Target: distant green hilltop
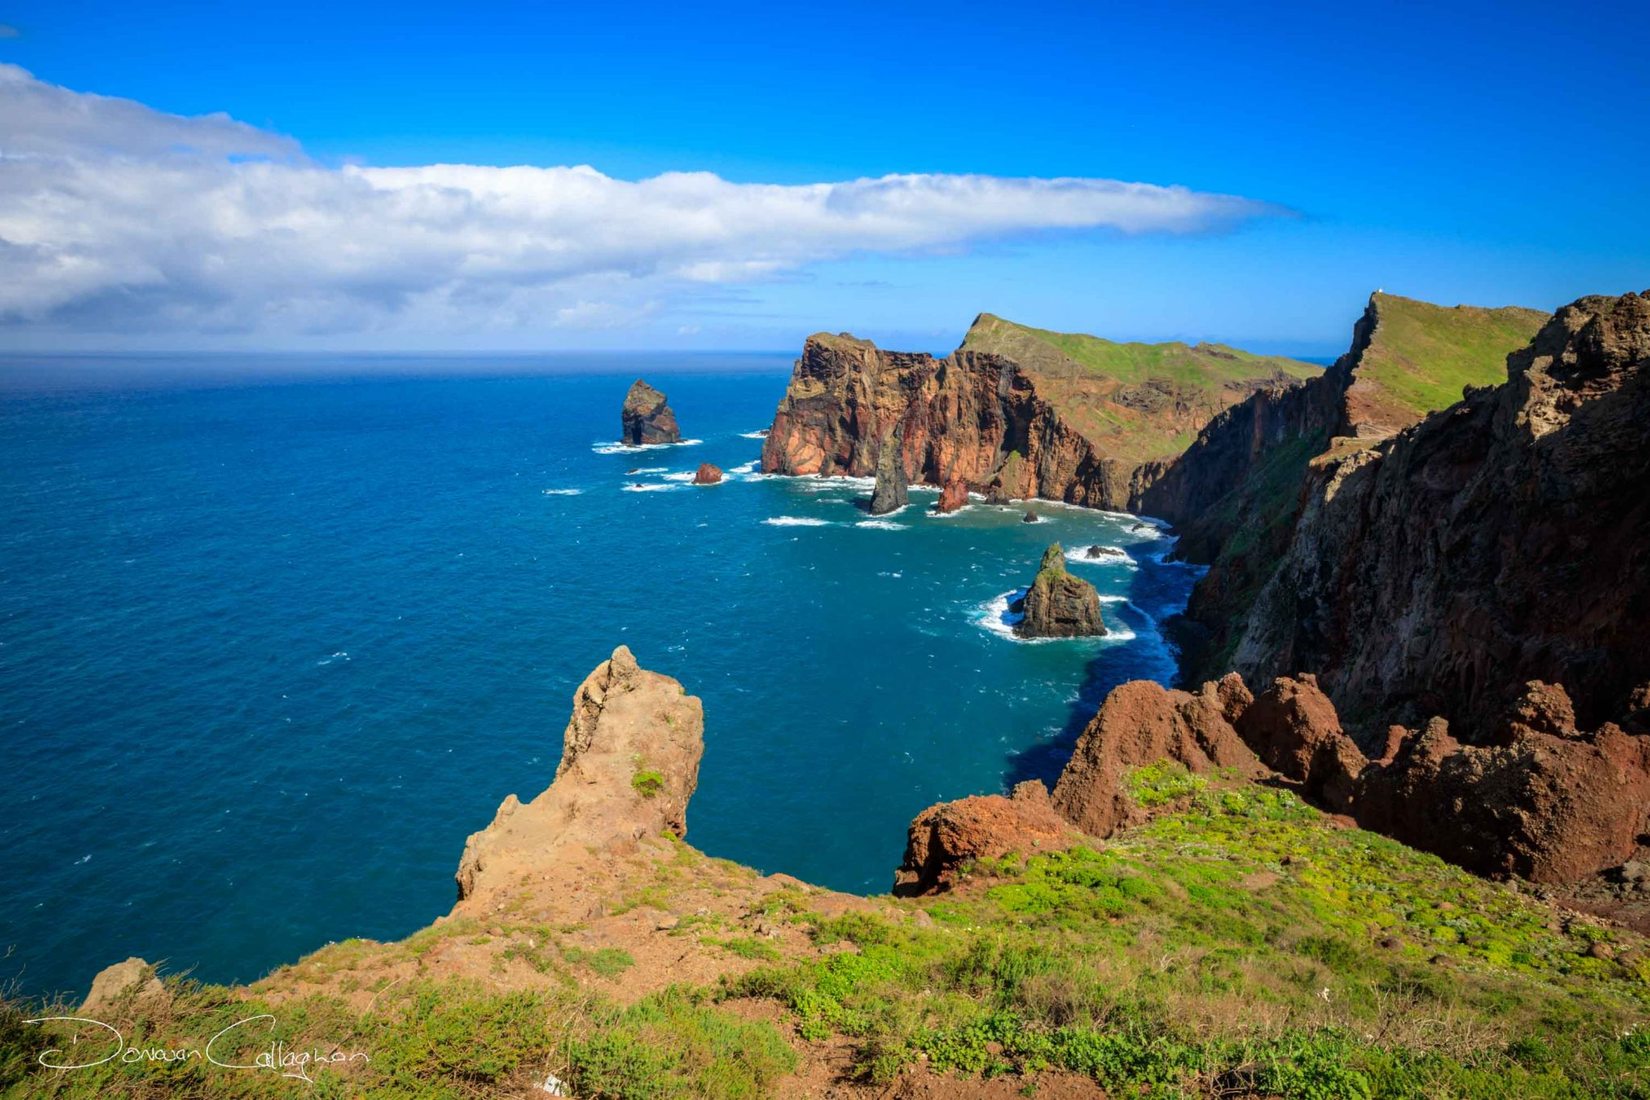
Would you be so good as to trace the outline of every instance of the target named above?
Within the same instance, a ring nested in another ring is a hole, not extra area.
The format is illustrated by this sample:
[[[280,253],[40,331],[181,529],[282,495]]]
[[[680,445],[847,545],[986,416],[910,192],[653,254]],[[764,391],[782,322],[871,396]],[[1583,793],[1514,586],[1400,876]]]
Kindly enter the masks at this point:
[[[1322,367],[1281,356],[1265,356],[1218,344],[1116,342],[1091,335],[1055,332],[1019,324],[984,312],[972,323],[961,349],[989,353],[1008,358],[1036,377],[1039,392],[1070,424],[1108,455],[1138,461],[1170,458],[1186,448],[1204,422],[1264,384],[1290,384],[1321,374]]]

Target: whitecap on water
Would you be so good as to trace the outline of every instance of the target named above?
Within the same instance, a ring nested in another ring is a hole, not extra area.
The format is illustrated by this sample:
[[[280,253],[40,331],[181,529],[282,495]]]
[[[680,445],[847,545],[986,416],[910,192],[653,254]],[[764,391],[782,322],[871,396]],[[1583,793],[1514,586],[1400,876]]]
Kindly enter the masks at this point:
[[[548,488],[542,490],[542,494],[548,496],[574,496],[582,494],[583,490],[578,488]]]
[[[1009,611],[1010,604],[1024,596],[1028,589],[1020,588],[995,597],[980,605],[970,617],[975,624],[998,636],[1020,644],[1040,644],[1077,642],[1107,644],[1130,641],[1136,638],[1135,632],[1125,624],[1111,620],[1106,621],[1107,634],[1096,637],[1064,638],[1024,638],[1015,633],[1014,627],[1023,620],[1024,614]],[[1104,603],[1127,602],[1127,596],[1110,596],[1102,594],[1099,599]]]
[[[616,441],[608,442],[599,441],[591,446],[594,453],[606,455],[633,453],[696,445],[704,442],[699,439],[684,439],[675,443],[631,445]]]
[[[753,439],[765,439],[769,434],[769,429],[760,429],[754,431],[738,433],[742,438]]]
[[[799,517],[783,515],[775,517],[770,517],[761,521],[764,525],[781,526],[832,526],[832,521],[809,517]]]
[[[1102,555],[1089,557],[1087,545],[1066,550],[1064,555],[1069,563],[1088,565],[1116,565],[1137,568],[1137,564],[1129,554],[1120,548],[1112,546],[1102,546]]]
[[[908,525],[893,522],[881,519],[870,519],[855,523],[855,527],[882,530],[908,530]]]
[[[623,486],[623,491],[630,492],[654,492],[675,490],[681,488],[679,483],[634,483]]]

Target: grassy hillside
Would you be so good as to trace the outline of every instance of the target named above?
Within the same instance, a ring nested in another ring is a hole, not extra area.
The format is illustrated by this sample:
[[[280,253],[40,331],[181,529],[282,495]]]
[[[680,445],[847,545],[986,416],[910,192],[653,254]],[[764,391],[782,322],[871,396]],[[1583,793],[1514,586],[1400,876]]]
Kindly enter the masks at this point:
[[[1283,357],[1258,355],[1221,345],[1119,343],[1088,335],[1060,333],[1019,325],[990,314],[980,314],[966,336],[961,348],[1001,355],[1017,363],[1036,377],[1039,394],[1055,406],[1070,423],[1109,454],[1138,461],[1171,456],[1186,448],[1200,427],[1222,409],[1244,398],[1259,383],[1296,381],[1322,373],[1319,367]]]
[[[1461,400],[1463,387],[1497,384],[1506,379],[1506,357],[1510,352],[1526,345],[1550,314],[1520,307],[1488,308],[1466,306],[1444,307],[1383,292],[1371,296],[1378,320],[1371,344],[1356,369],[1359,396],[1397,428]]]
[[[1008,1078],[1024,1096],[1057,1073],[1063,1090],[1084,1079],[1116,1096],[1263,1096],[1310,1100],[1350,1097],[1642,1097],[1650,1094],[1650,959],[1638,938],[1570,915],[1374,835],[1339,826],[1281,790],[1202,780],[1163,765],[1135,773],[1135,799],[1175,810],[1104,844],[978,866],[958,891],[941,898],[885,902],[874,911],[830,907],[801,885],[776,886],[752,906],[772,933],[742,939],[679,914],[684,877],[666,874],[635,904],[662,937],[709,939],[738,964],[719,977],[629,1000],[602,993],[627,972],[628,956],[557,948],[570,929],[435,927],[400,945],[340,945],[323,952],[331,984],[274,1003],[248,991],[174,982],[170,1008],[134,1011],[125,1033],[138,1046],[200,1045],[228,1023],[268,1010],[286,1047],[370,1051],[370,1061],[313,1069],[315,1097],[520,1096],[552,1071],[582,1097],[746,1097],[821,1094],[842,1073],[875,1096],[894,1078]],[[195,1062],[120,1064],[50,1075],[30,1067],[49,1037],[64,1048],[67,1033],[22,1025],[14,1005],[0,1013],[0,1090],[6,1097],[291,1096],[296,1084],[273,1073],[222,1070]],[[525,988],[443,971],[448,945],[498,937],[535,962]],[[412,981],[390,980],[371,964],[374,950],[426,961]],[[676,872],[724,873],[696,853],[677,861]]]

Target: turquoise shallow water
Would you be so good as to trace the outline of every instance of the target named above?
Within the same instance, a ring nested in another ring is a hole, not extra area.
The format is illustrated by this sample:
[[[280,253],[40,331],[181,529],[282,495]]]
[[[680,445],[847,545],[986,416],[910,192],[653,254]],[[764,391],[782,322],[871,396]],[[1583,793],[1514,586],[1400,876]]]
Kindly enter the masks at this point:
[[[759,477],[749,471],[789,370],[786,359],[617,360],[537,364],[600,370],[543,376],[322,379],[259,385],[158,384],[68,391],[16,383],[38,372],[0,373],[0,591],[0,945],[13,948],[0,973],[31,992],[84,988],[100,966],[135,953],[212,981],[248,980],[332,939],[402,937],[448,909],[462,843],[511,791],[530,798],[550,781],[574,687],[619,642],[705,700],[708,742],[688,839],[710,853],[846,890],[886,891],[912,815],[931,803],[1056,773],[1075,731],[1107,688],[1128,678],[1171,679],[1174,659],[1158,625],[1184,603],[1195,573],[1162,559],[1172,541],[1134,520],[1038,503],[1043,523],[1021,523],[1022,510],[975,506],[948,518],[927,514],[934,492],[915,490],[913,508],[871,524],[855,503],[867,490],[850,482]],[[1043,547],[1119,546],[1128,561],[1072,565],[1102,588],[1114,639],[1035,644],[1011,640],[1001,622],[1001,597],[1029,579]],[[625,386],[645,371],[667,391],[692,445],[630,453],[611,446]],[[735,471],[726,485],[698,489],[683,482],[701,460]]]

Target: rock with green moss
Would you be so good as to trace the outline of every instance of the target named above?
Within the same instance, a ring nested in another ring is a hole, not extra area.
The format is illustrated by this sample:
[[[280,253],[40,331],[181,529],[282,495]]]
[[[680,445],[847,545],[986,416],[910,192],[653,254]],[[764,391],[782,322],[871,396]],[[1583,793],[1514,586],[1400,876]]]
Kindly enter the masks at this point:
[[[1014,628],[1021,637],[1049,638],[1099,636],[1108,633],[1102,619],[1098,594],[1093,585],[1067,572],[1063,548],[1056,542],[1050,545],[1042,557],[1037,575],[1024,597],[1016,602],[1013,609],[1021,612],[1022,617]]]

